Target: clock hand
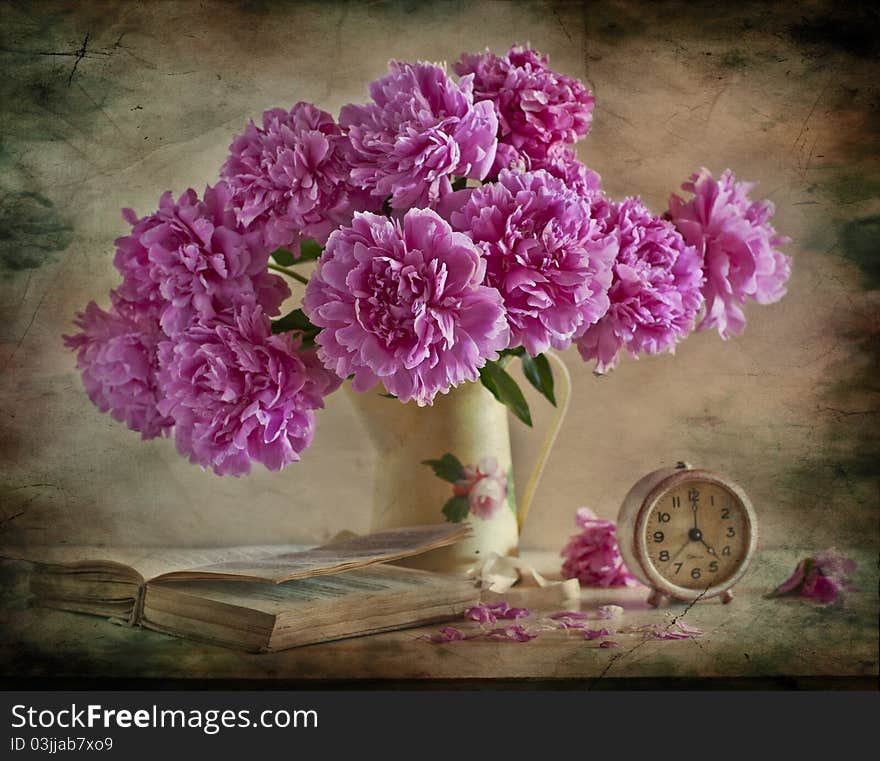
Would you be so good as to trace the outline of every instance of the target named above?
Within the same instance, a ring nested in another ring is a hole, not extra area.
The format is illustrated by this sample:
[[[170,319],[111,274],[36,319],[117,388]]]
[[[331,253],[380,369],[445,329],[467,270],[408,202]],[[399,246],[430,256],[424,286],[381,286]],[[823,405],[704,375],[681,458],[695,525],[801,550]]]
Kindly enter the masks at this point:
[[[717,554],[714,548],[711,546],[701,537],[699,541],[706,547],[709,554],[717,557]]]
[[[676,560],[676,559],[684,550],[690,543],[689,539],[675,554],[670,560],[669,562],[672,562]]]

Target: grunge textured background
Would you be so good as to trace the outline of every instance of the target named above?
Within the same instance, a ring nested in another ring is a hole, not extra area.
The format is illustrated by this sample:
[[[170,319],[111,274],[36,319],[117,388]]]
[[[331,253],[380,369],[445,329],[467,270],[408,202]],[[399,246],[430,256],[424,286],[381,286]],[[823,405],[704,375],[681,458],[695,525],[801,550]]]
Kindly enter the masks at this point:
[[[526,528],[524,543],[530,547],[561,548],[581,504],[613,518],[626,489],[645,472],[680,459],[726,472],[744,484],[759,511],[765,546],[878,546],[878,451],[880,344],[880,88],[877,63],[880,32],[876,10],[838,10],[833,3],[574,3],[568,2],[231,2],[182,0],[166,2],[2,2],[0,168],[0,537],[6,542],[234,543],[322,539],[342,529],[366,530],[375,457],[345,394],[333,395],[303,462],[275,475],[260,469],[247,479],[217,478],[181,460],[170,440],[145,441],[90,406],[61,335],[91,298],[103,305],[118,276],[112,267],[113,239],[127,231],[118,208],[150,212],[165,188],[178,192],[214,181],[232,135],[268,107],[309,100],[334,113],[346,102],[365,100],[367,82],[383,73],[388,58],[454,61],[461,52],[525,41],[550,54],[553,66],[588,83],[597,97],[593,131],[579,146],[580,157],[600,173],[612,196],[639,194],[658,212],[669,194],[700,164],[717,172],[729,166],[777,204],[776,228],[792,237],[793,274],[788,297],[775,306],[749,308],[746,335],[726,342],[709,332],[693,336],[673,355],[625,361],[608,378],[595,379],[573,349],[566,356],[577,386],[573,405]],[[513,421],[520,490],[539,437]],[[540,428],[548,409],[536,398],[531,402]]]

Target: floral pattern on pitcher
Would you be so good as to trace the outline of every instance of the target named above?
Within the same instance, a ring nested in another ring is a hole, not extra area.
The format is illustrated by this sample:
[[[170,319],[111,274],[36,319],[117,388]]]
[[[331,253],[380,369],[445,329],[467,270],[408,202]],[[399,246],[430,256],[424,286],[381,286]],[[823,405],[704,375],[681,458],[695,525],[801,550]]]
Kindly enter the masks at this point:
[[[442,507],[441,511],[449,522],[462,522],[470,515],[485,520],[492,518],[506,501],[511,510],[516,511],[512,473],[512,467],[502,471],[496,458],[491,456],[482,458],[477,464],[463,465],[455,455],[447,453],[437,460],[426,460],[422,463],[432,468],[436,476],[451,483],[453,494]]]

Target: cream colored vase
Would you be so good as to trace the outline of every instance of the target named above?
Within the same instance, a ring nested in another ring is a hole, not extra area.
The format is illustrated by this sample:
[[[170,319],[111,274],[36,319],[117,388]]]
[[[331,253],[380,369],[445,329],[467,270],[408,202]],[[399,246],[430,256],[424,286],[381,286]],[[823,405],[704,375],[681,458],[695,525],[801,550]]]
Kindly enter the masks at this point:
[[[511,448],[507,408],[501,404],[478,382],[465,384],[435,398],[433,406],[419,407],[414,403],[403,404],[384,395],[384,388],[357,394],[346,384],[347,393],[365,424],[377,449],[377,465],[373,495],[372,530],[464,519],[473,527],[470,537],[449,548],[440,549],[408,561],[409,565],[439,571],[468,572],[491,554],[517,555],[519,533],[568,405],[571,383],[567,368],[558,356],[549,351],[546,355],[554,368],[557,404],[520,500],[514,500]],[[438,460],[450,453],[461,463],[469,477],[456,484],[437,476],[425,460]]]

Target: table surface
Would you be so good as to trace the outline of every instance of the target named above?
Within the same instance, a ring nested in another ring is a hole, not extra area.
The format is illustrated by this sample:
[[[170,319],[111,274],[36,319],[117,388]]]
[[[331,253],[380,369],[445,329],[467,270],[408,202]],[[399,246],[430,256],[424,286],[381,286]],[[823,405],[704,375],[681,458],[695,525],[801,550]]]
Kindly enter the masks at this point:
[[[843,601],[827,607],[797,598],[764,599],[763,594],[785,579],[806,551],[770,550],[759,553],[728,606],[712,599],[689,607],[681,603],[654,610],[645,603],[646,589],[582,590],[580,609],[586,612],[612,602],[624,606],[624,616],[614,621],[596,621],[597,627],[624,628],[680,620],[705,632],[699,639],[659,640],[634,632],[614,634],[618,648],[599,649],[597,641],[586,641],[575,631],[547,631],[526,643],[475,640],[440,644],[427,643],[422,635],[436,632],[441,625],[386,633],[267,654],[250,654],[170,637],[150,631],[116,626],[100,618],[32,607],[26,594],[25,563],[3,563],[4,580],[0,643],[3,676],[8,684],[36,687],[113,680],[117,683],[242,682],[272,680],[275,685],[388,684],[399,682],[464,686],[474,680],[593,687],[703,683],[787,686],[851,686],[874,689],[878,672],[878,639],[877,552],[870,550],[847,551],[859,563],[854,579],[856,587]],[[527,605],[533,612],[526,625],[545,614],[573,608],[550,591],[519,585],[502,596],[513,605]],[[548,553],[529,556],[536,568],[555,561]]]

